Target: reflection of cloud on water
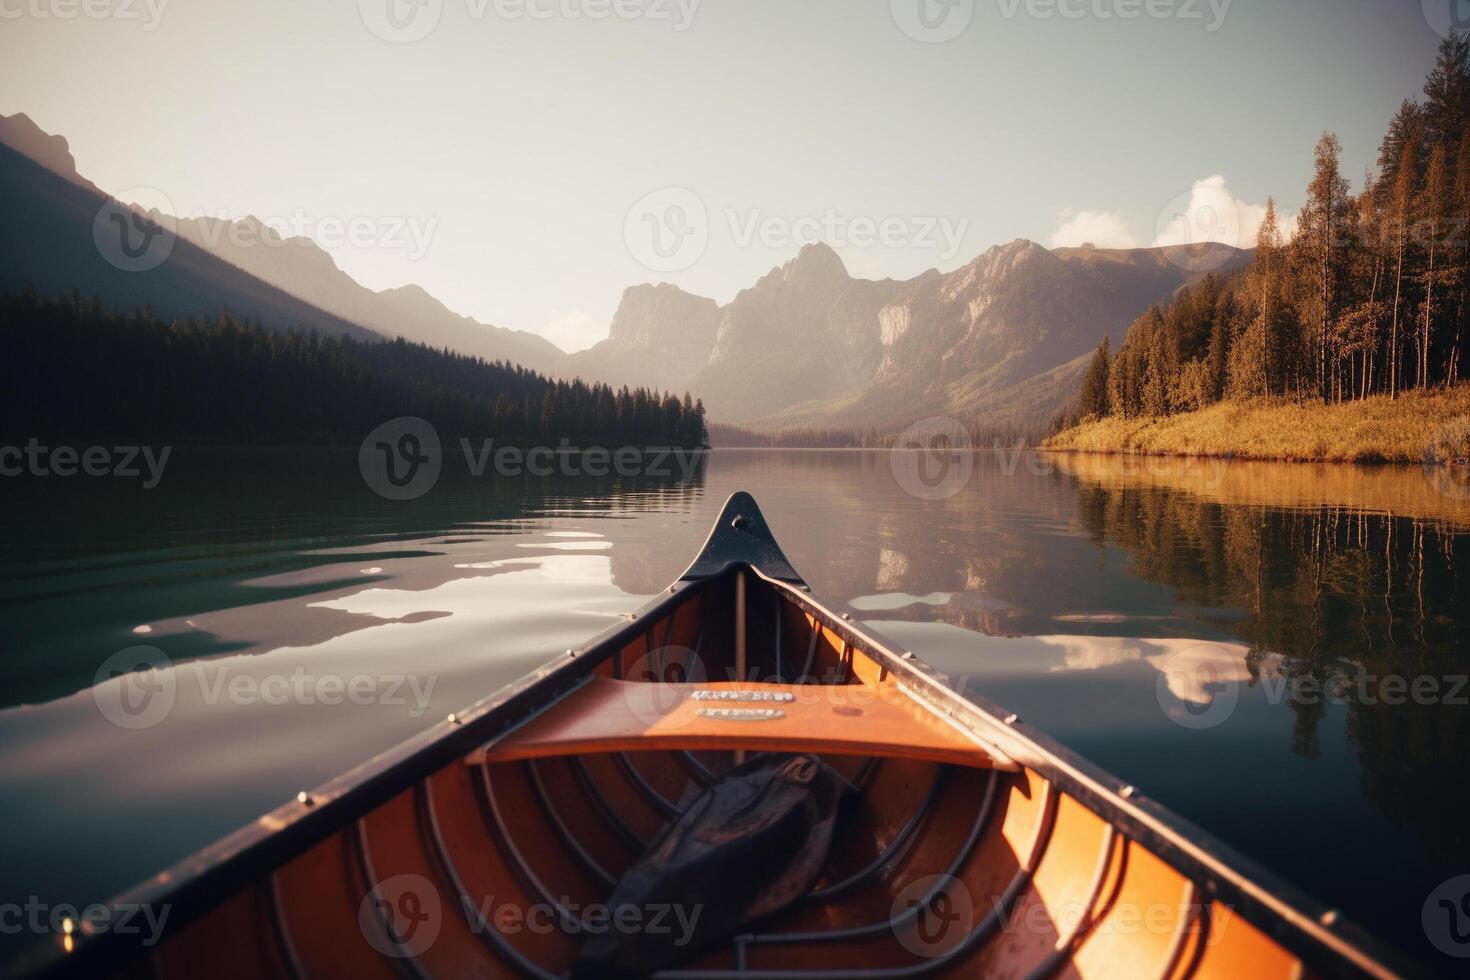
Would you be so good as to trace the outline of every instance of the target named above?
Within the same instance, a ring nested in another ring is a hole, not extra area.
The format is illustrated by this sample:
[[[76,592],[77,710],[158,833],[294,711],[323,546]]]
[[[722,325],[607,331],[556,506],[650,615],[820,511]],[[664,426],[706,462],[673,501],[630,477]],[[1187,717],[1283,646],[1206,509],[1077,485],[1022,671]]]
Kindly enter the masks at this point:
[[[860,596],[849,600],[849,605],[860,610],[891,611],[915,605],[926,605],[934,607],[944,607],[951,610],[994,613],[1011,609],[1012,605],[993,596],[975,592],[933,592],[926,595],[915,595],[901,591],[892,591]]]
[[[529,542],[516,544],[516,548],[531,549],[545,549],[565,551],[586,551],[607,550],[613,547],[612,542],[604,540],[579,540],[577,541],[545,542]]]
[[[898,609],[917,604],[936,606],[948,604],[953,597],[953,593],[937,592],[922,596],[916,596],[901,592],[891,592],[857,597],[848,602],[852,607],[863,610],[877,610],[881,611]]]
[[[1250,684],[1256,675],[1278,676],[1284,658],[1278,654],[1268,654],[1257,658],[1257,674],[1253,675],[1248,663],[1249,647],[1238,643],[1207,641],[1189,638],[1146,638],[1071,636],[1056,635],[1032,638],[1060,654],[1061,662],[1048,668],[1050,672],[1104,669],[1130,662],[1144,663],[1161,673],[1166,690],[1179,702],[1205,706],[1212,703],[1221,685]]]
[[[514,605],[526,590],[581,587],[608,587],[611,579],[611,559],[605,556],[577,555],[549,555],[454,564],[455,569],[502,572],[501,581],[475,576],[452,579],[428,589],[409,589],[386,587],[367,588],[350,594],[309,604],[314,608],[325,608],[387,620],[401,621],[405,616],[429,610],[447,610],[450,615],[482,619],[498,605]],[[608,597],[612,600],[606,607],[585,610],[610,616],[620,615],[626,610],[627,597],[608,588]]]

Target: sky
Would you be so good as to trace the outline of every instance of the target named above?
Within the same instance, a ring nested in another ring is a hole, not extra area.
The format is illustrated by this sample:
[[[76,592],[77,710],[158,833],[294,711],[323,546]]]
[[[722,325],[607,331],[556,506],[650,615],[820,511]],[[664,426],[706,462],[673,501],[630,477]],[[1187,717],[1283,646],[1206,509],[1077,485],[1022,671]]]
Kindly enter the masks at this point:
[[[817,238],[834,246],[854,275],[877,278],[959,268],[988,247],[1024,237],[1049,245],[1131,246],[1208,238],[1250,244],[1268,194],[1288,216],[1300,206],[1320,132],[1339,134],[1345,173],[1357,187],[1396,105],[1421,90],[1452,0],[827,0],[0,0],[0,113],[26,112],[45,130],[68,137],[80,172],[122,199],[166,203],[176,215],[256,216],[279,228],[315,237],[355,279],[377,289],[417,282],[455,310],[501,326],[538,332],[569,350],[603,338],[624,288],[664,280],[723,302]]]

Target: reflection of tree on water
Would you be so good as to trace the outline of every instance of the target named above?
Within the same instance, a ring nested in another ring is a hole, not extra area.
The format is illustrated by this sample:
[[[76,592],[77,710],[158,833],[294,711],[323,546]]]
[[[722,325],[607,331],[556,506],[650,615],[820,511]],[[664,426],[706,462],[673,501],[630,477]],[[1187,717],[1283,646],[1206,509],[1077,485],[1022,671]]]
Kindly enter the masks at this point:
[[[1212,502],[1168,487],[1083,485],[1078,486],[1080,518],[1093,540],[1127,549],[1131,574],[1172,587],[1182,603],[1245,610],[1229,627],[1252,649],[1247,661],[1252,686],[1272,683],[1261,669],[1267,658],[1295,718],[1292,748],[1297,754],[1314,759],[1321,751],[1321,725],[1334,704],[1346,705],[1346,734],[1360,761],[1365,792],[1388,817],[1413,826],[1437,855],[1465,857],[1470,851],[1470,823],[1463,818],[1470,801],[1470,767],[1463,750],[1470,741],[1470,689],[1458,679],[1470,672],[1470,552],[1464,533],[1441,522],[1323,507],[1296,510]]]

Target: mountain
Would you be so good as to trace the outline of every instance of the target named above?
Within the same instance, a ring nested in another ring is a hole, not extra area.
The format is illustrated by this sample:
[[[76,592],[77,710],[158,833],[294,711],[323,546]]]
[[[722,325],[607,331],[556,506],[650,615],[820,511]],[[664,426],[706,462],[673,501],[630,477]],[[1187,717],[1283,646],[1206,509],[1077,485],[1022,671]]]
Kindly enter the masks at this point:
[[[174,249],[156,269],[133,271],[114,269],[94,246],[92,222],[107,203],[105,194],[77,172],[66,138],[46,133],[24,114],[0,117],[0,142],[51,174],[93,195],[86,199],[56,186],[33,168],[17,168],[7,159],[5,195],[28,195],[30,200],[15,200],[26,221],[10,221],[0,235],[9,262],[0,275],[0,288],[15,288],[29,280],[41,293],[79,289],[85,295],[100,294],[108,304],[126,308],[151,304],[161,316],[212,315],[224,309],[271,326],[300,325],[333,333],[404,338],[496,361],[508,361],[545,372],[565,358],[561,350],[538,335],[496,327],[453,312],[420,287],[412,285],[377,292],[361,285],[339,268],[332,256],[306,237],[284,237],[252,215],[238,221],[215,218],[184,218],[146,211],[154,223],[168,232]],[[39,247],[31,253],[26,238],[33,235]]]
[[[585,350],[569,354],[557,369],[560,374],[607,381],[616,385],[648,386],[668,390],[685,391],[690,378],[708,361],[716,341],[721,311],[714,300],[690,294],[668,283],[635,285],[625,290],[609,329],[608,338]]]
[[[722,305],[667,283],[636,285],[625,290],[605,341],[568,356],[539,335],[500,328],[454,313],[418,285],[375,291],[358,284],[309,238],[284,237],[258,219],[174,218],[148,211],[156,224],[177,229],[173,251],[158,267],[129,272],[133,260],[117,253],[123,224],[146,232],[144,219],[121,209],[78,173],[66,139],[46,133],[23,114],[1,119],[0,188],[11,207],[0,233],[0,289],[31,283],[41,292],[80,291],[124,308],[151,305],[163,317],[231,313],[277,327],[299,325],[332,333],[404,338],[566,377],[689,392],[703,399],[712,421],[763,429],[842,429],[891,433],[926,415],[956,415],[979,429],[1037,435],[1074,394],[1087,357],[1105,335],[1118,345],[1134,317],[1214,268],[1226,273],[1243,265],[1249,253],[1222,245],[1114,250],[1084,247],[1049,250],[1025,239],[994,247],[950,273],[930,270],[910,280],[855,280],[828,245],[812,244]]]
[[[369,330],[326,312],[223,261],[183,239],[176,240],[123,203],[115,201],[75,176],[65,177],[7,145],[0,145],[0,201],[4,202],[5,220],[0,222],[0,289],[14,291],[30,286],[42,294],[58,295],[76,290],[86,297],[98,296],[108,305],[130,310],[150,306],[163,318],[212,317],[224,312],[277,329],[298,326],[333,335],[347,334],[365,339],[378,337]],[[130,255],[122,243],[125,234],[136,254]]]
[[[1206,268],[1228,272],[1242,265],[1249,253],[1221,245],[1207,245],[1205,253],[1181,247],[1121,250],[1074,248],[1050,250],[1025,239],[990,249],[953,273],[930,271],[907,281],[853,279],[830,247],[811,244],[718,310],[714,341],[702,363],[684,374],[706,341],[711,303],[666,285],[628,289],[614,320],[638,324],[592,348],[598,354],[563,366],[601,380],[625,365],[651,365],[675,335],[693,337],[678,359],[670,359],[656,383],[676,390],[687,387],[704,400],[713,420],[765,429],[838,428],[891,432],[924,415],[954,414],[993,431],[1038,432],[1074,393],[1088,356],[1105,335],[1117,345],[1130,322],[1143,310],[1203,276]],[[663,302],[650,302],[647,290],[657,290]]]
[[[285,237],[252,215],[237,221],[206,217],[176,220],[178,234],[223,260],[326,311],[388,337],[400,336],[438,348],[445,347],[492,361],[507,361],[544,372],[563,359],[564,352],[539,335],[497,327],[457,314],[416,284],[374,292],[356,281],[339,267],[331,255],[310,239],[298,236]]]
[[[11,116],[0,115],[0,143],[8,146],[54,173],[95,192],[101,193],[100,189],[77,172],[75,160],[70,151],[69,143],[65,137],[47,133],[24,113],[18,113]]]

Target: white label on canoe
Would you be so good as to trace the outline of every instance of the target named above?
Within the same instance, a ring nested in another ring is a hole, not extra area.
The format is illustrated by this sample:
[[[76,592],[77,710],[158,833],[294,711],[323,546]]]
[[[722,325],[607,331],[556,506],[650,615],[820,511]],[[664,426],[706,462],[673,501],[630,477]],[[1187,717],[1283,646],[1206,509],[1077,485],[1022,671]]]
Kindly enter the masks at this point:
[[[774,720],[785,716],[785,712],[777,709],[763,708],[701,708],[696,712],[700,716],[719,720],[750,721]]]
[[[795,700],[795,694],[788,692],[724,690],[713,690],[702,689],[692,692],[691,699],[698,701],[757,702],[790,702]]]

